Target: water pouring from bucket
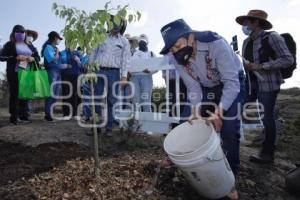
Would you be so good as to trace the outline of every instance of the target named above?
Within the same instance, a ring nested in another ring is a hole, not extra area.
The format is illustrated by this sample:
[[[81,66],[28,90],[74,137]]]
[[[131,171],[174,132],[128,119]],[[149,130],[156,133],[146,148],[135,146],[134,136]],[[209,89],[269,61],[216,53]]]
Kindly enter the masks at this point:
[[[212,125],[207,125],[204,120],[198,119],[192,124],[186,122],[173,129],[166,137],[164,143],[164,148],[169,157],[174,164],[181,169],[185,177],[201,196],[212,199],[222,198],[230,193],[235,184],[235,179],[225,155],[222,150],[220,138],[214,129]]]

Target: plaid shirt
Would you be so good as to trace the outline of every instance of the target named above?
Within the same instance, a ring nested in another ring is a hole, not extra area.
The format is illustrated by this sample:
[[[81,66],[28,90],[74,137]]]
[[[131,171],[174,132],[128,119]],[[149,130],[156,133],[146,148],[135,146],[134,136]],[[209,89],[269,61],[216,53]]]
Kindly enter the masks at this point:
[[[262,46],[262,40],[267,32],[263,30],[259,33],[257,38],[253,42],[253,53],[254,63],[259,64],[263,64],[263,69],[257,71],[262,77],[262,79],[258,79],[259,89],[260,92],[268,92],[275,91],[280,89],[280,85],[284,82],[280,72],[280,68],[286,68],[292,65],[294,60],[293,57],[288,49],[284,40],[279,34],[275,32],[271,32],[268,37],[269,42],[270,46],[274,51],[276,55],[276,59],[274,60],[270,59],[269,61],[264,63],[260,63],[259,56],[259,51]],[[250,38],[248,37],[243,44],[243,55],[245,54],[245,50]]]
[[[89,58],[90,62],[94,62],[100,66],[110,68],[120,68],[122,77],[127,77],[128,70],[130,58],[131,58],[130,45],[128,41],[124,36],[120,35],[116,36],[109,36],[98,48],[94,49],[92,53]]]

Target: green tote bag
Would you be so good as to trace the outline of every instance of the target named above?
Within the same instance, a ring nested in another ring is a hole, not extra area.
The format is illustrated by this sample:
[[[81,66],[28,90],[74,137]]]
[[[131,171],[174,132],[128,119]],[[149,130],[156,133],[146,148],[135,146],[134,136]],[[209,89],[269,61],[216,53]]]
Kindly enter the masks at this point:
[[[45,98],[50,97],[50,88],[47,71],[46,70],[41,68],[36,62],[31,62],[30,65],[29,69],[25,70],[26,69],[20,69],[18,73],[19,89],[18,97],[21,99],[30,99],[32,100],[37,99],[41,99]]]

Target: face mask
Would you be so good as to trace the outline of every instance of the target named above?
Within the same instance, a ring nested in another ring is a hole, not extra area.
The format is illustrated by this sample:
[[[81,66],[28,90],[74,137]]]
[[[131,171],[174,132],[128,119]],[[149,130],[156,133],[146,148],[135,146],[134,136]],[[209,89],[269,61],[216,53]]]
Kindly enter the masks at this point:
[[[15,38],[17,42],[20,42],[25,40],[25,33],[15,33]]]
[[[183,65],[187,65],[189,64],[189,60],[191,57],[193,52],[193,48],[191,46],[187,46],[185,47],[184,47],[179,50],[173,54],[178,64]]]
[[[252,33],[252,30],[247,26],[243,26],[242,29],[243,33],[248,36]]]
[[[139,44],[139,50],[144,51],[142,52],[147,52],[148,50],[147,43],[144,41],[140,41]]]
[[[26,39],[27,44],[28,43],[32,43],[33,41],[33,37],[31,36],[27,36]]]

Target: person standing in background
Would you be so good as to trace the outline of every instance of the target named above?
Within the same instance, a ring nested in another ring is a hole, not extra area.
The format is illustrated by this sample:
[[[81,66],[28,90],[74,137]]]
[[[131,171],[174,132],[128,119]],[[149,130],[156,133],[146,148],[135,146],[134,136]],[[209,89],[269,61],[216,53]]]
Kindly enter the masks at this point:
[[[38,36],[38,32],[31,30],[26,30],[26,42],[33,53],[33,57],[38,65],[41,60],[41,59],[36,47],[34,46],[33,42],[37,40]]]
[[[147,69],[142,72],[137,72],[131,73],[131,77],[130,80],[134,85],[134,93],[132,102],[135,107],[136,110],[141,110],[144,112],[151,112],[151,99],[153,84],[152,76],[153,72],[151,72]],[[151,58],[155,56],[153,52],[148,50],[149,39],[148,38],[145,34],[142,34],[139,39],[138,48],[134,53],[131,59],[133,60],[140,59],[147,59]]]
[[[61,40],[63,40],[63,39],[57,32],[53,31],[48,34],[48,39],[44,44],[41,51],[42,55],[45,59],[44,60],[44,64],[46,69],[48,73],[49,83],[50,85],[54,84],[54,86],[51,86],[52,90],[51,93],[51,97],[47,98],[45,102],[45,118],[44,116],[45,121],[51,122],[53,121],[53,117],[51,113],[51,110],[53,110],[52,105],[56,102],[57,98],[60,94],[61,85],[60,80],[61,82],[61,70],[68,68],[70,68],[68,64],[62,64],[61,62],[61,58],[59,50],[57,46],[59,45]]]
[[[26,30],[26,42],[33,53],[33,56],[37,65],[39,65],[41,59],[36,47],[33,44],[33,42],[37,40],[38,36],[38,33],[36,31],[30,30]],[[32,111],[32,101],[30,100],[28,100],[28,114],[30,115]]]
[[[125,31],[126,27],[126,21],[122,19],[120,25],[114,24],[113,28],[109,31],[107,39],[97,48],[93,51],[90,57],[89,61],[91,65],[97,64],[99,66],[99,70],[96,74],[106,77],[108,82],[106,89],[107,93],[107,113],[107,117],[106,132],[106,136],[110,137],[113,136],[112,127],[113,129],[114,113],[114,105],[117,101],[116,95],[120,92],[117,83],[122,87],[126,84],[127,80],[128,68],[129,62],[131,55],[130,49],[130,45],[127,39],[123,35]],[[101,95],[104,91],[105,83],[103,79],[100,77],[95,85],[95,91],[97,96]],[[112,20],[113,22],[113,15]]]
[[[236,22],[242,26],[243,33],[248,36],[243,43],[243,48],[244,66],[247,72],[246,91],[247,89],[245,103],[256,102],[256,100],[263,105],[264,111],[262,120],[264,127],[264,132],[265,136],[262,149],[258,154],[250,156],[250,161],[258,163],[273,163],[274,159],[276,136],[277,131],[275,121],[275,107],[277,96],[280,90],[280,85],[284,82],[280,70],[282,68],[287,68],[293,64],[294,60],[282,36],[275,32],[267,32],[267,30],[272,29],[272,24],[267,19],[268,15],[265,11],[259,10],[250,10],[247,15],[237,17]],[[265,49],[264,41],[268,42],[269,49]],[[276,55],[274,58],[271,56],[272,52]],[[244,63],[246,59],[248,63]]]
[[[28,101],[24,100],[18,99],[18,72],[19,68],[27,69],[29,63],[33,61],[35,56],[33,51],[31,50],[29,46],[25,41],[26,37],[25,32],[26,32],[25,28],[21,25],[15,25],[10,36],[10,41],[5,44],[1,53],[0,60],[7,62],[7,66],[6,70],[10,96],[9,101],[10,122],[16,125],[20,122],[30,123],[31,122],[28,117]]]
[[[77,112],[78,106],[80,102],[80,99],[78,95],[77,84],[78,78],[81,73],[82,67],[81,60],[81,56],[79,52],[77,51],[72,51],[68,48],[65,49],[67,50],[62,51],[61,54],[61,58],[62,64],[68,64],[72,66],[72,68],[70,68],[62,70],[62,81],[65,81],[70,83],[72,85],[63,84],[62,87],[62,96],[66,96],[70,94],[70,98],[64,99],[63,102],[65,103],[69,103],[71,106],[71,111],[69,106],[65,105],[63,107],[63,115],[66,119],[70,119],[70,117],[75,117],[73,118],[78,119]],[[69,93],[72,92],[71,94]]]

